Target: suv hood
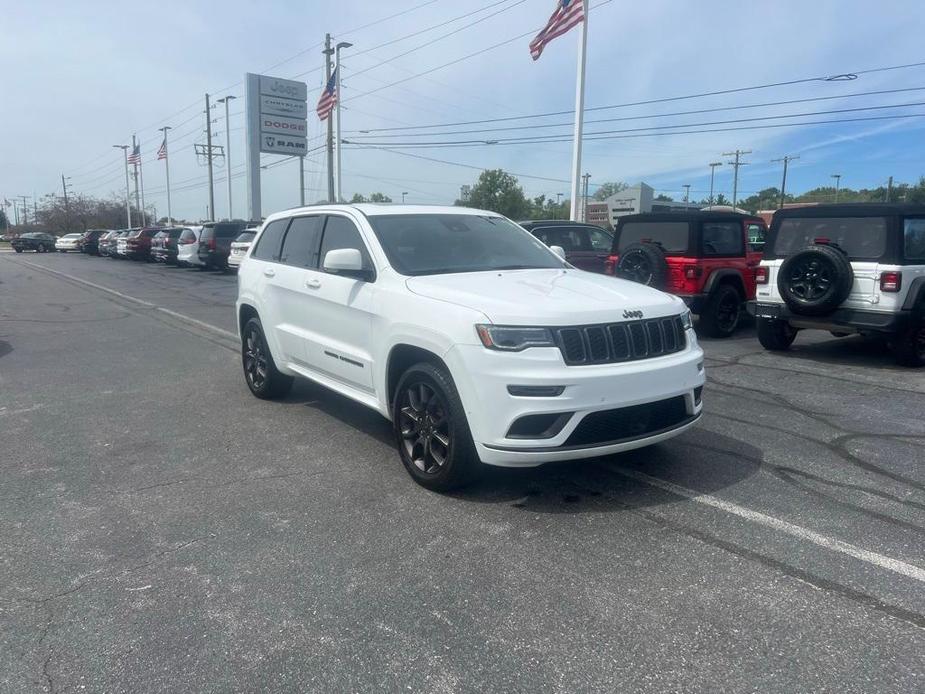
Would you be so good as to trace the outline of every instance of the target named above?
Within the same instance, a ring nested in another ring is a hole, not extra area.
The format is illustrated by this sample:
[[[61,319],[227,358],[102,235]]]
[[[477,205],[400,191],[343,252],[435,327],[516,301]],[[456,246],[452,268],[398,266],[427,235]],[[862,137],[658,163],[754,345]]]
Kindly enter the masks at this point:
[[[684,303],[676,297],[637,283],[573,269],[532,269],[527,270],[478,272],[412,277],[405,281],[408,289],[419,295],[480,311],[494,324],[557,326],[617,322],[635,319],[639,316],[624,317],[623,311],[642,311],[644,318],[661,317],[680,314],[684,309]]]

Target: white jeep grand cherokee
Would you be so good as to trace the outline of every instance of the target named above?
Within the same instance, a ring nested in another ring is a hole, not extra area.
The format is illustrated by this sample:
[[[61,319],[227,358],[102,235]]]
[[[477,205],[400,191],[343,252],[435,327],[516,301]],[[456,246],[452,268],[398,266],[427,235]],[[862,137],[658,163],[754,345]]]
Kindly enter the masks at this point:
[[[703,356],[682,300],[642,285],[574,269],[525,230],[496,213],[461,208],[394,205],[331,205],[295,209],[272,215],[264,223],[240,267],[237,312],[245,379],[254,396],[276,398],[288,393],[295,375],[302,376],[374,409],[393,422],[400,457],[412,477],[425,487],[443,491],[471,480],[482,463],[504,466],[534,466],[550,461],[586,458],[642,447],[676,436],[694,424],[702,412]]]

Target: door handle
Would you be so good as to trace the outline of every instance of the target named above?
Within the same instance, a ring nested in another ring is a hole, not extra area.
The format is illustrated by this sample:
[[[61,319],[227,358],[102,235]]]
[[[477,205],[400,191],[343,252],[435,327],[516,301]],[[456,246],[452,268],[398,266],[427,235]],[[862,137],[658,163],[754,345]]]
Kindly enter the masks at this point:
[[[275,270],[271,269],[264,269],[263,273],[265,277],[271,278],[275,276]]]
[[[307,288],[313,289],[317,289],[321,287],[321,281],[317,279],[309,279],[311,280],[306,280],[305,284]]]

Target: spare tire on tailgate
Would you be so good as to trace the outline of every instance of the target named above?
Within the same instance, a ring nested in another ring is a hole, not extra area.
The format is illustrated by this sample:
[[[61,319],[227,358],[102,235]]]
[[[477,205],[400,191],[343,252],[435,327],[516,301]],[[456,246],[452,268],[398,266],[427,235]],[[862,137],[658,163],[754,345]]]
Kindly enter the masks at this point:
[[[656,288],[661,288],[665,286],[668,273],[668,265],[664,250],[657,244],[645,242],[631,244],[624,249],[615,268],[615,275],[620,278],[629,280]]]
[[[783,299],[792,311],[797,314],[811,316],[825,315],[833,311],[846,300],[850,293],[854,280],[852,267],[845,252],[837,246],[817,243],[806,248],[785,259],[780,268],[777,279],[778,289]]]

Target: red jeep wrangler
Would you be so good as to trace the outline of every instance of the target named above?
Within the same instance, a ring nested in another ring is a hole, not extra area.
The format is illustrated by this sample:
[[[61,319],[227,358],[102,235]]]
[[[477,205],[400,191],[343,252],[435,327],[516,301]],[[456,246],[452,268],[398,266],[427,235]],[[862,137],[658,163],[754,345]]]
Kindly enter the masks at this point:
[[[761,218],[732,212],[699,211],[688,213],[646,213],[619,217],[615,231],[612,253],[607,262],[608,274],[638,282],[678,295],[700,319],[699,326],[704,335],[714,337],[729,337],[735,330],[746,301],[754,299],[756,290],[756,269],[761,259],[767,225]]]

